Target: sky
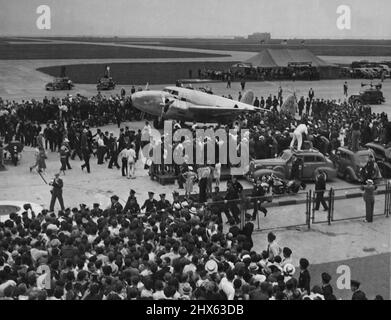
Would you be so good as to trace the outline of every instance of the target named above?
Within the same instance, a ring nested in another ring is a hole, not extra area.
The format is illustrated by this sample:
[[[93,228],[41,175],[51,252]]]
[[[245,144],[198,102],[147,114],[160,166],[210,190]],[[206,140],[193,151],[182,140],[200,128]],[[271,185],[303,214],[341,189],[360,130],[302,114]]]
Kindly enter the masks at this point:
[[[93,36],[196,37],[244,36],[256,32],[271,32],[273,38],[350,38],[373,39],[391,39],[390,0],[194,0],[0,0],[0,35],[25,36]],[[36,25],[37,16],[36,10],[39,5],[48,5],[51,10],[51,30],[39,30]],[[348,5],[351,9],[351,30],[338,30],[336,22],[338,17],[337,8],[341,5]]]

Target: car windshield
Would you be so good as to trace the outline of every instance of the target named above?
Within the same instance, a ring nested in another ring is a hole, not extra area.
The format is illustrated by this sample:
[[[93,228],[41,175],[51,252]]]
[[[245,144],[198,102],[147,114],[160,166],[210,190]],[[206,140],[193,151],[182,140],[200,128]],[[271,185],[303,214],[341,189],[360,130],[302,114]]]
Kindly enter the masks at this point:
[[[281,155],[282,156],[280,156],[282,160],[287,161],[291,158],[292,154],[288,151],[284,151]]]

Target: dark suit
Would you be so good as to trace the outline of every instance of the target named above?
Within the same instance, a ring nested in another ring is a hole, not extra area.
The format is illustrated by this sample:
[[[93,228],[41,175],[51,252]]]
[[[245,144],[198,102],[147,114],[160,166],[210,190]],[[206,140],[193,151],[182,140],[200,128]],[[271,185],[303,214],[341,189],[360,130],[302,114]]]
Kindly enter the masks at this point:
[[[262,201],[263,203],[265,199],[259,197],[264,197],[265,195],[265,191],[263,187],[255,185],[252,193],[252,197],[257,199],[255,199],[253,200],[254,208],[253,215],[253,219],[255,219],[258,213],[258,209],[259,210],[264,213],[264,215],[268,214],[266,208],[262,207]]]
[[[323,174],[319,174],[316,178],[315,187],[316,197],[315,206],[315,210],[319,210],[320,205],[321,203],[324,209],[324,210],[328,210],[328,206],[324,198],[324,192],[326,189],[326,182],[325,177]]]
[[[141,208],[142,211],[145,207],[145,212],[150,212],[154,210],[157,206],[157,201],[154,199],[150,200],[151,199],[146,200]]]
[[[300,272],[300,274],[298,284],[298,288],[303,289],[307,291],[307,293],[310,293],[310,284],[311,278],[308,270],[304,270]]]
[[[55,179],[51,184],[53,187],[51,191],[51,198],[50,207],[50,211],[54,211],[54,207],[56,199],[58,199],[59,202],[61,207],[61,210],[65,210],[64,203],[62,195],[63,182],[62,179],[58,178],[59,179]]]
[[[171,205],[169,201],[167,200],[161,200],[157,202],[157,207],[156,207],[158,211],[170,209],[168,208],[171,208]]]
[[[358,290],[355,291],[352,296],[352,300],[367,300],[366,296],[364,292],[358,289]]]
[[[123,210],[123,206],[118,202],[115,203],[111,205],[111,209],[114,209],[115,210],[117,214],[121,214]]]

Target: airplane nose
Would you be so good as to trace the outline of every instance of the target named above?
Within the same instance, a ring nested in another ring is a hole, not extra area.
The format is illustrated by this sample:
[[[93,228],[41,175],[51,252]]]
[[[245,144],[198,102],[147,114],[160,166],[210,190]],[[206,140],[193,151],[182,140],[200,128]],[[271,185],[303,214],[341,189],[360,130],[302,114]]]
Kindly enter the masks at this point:
[[[140,110],[140,111],[148,113],[153,115],[160,116],[161,114],[161,108],[160,104],[162,103],[162,98],[160,93],[158,92],[146,91],[142,91],[132,94],[131,97],[133,106]]]
[[[133,93],[131,96],[132,103],[136,106],[138,106],[142,105],[142,100],[143,96],[142,92],[135,92],[137,93]]]

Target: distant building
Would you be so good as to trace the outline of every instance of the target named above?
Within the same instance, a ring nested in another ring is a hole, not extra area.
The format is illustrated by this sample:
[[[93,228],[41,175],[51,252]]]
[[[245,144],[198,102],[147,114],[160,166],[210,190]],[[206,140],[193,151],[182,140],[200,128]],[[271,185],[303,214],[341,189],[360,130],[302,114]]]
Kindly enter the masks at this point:
[[[235,35],[234,40],[245,40],[245,37],[241,36],[236,36]]]
[[[259,32],[248,35],[248,40],[262,41],[266,41],[264,42],[271,40],[271,34],[269,33],[262,33]]]

